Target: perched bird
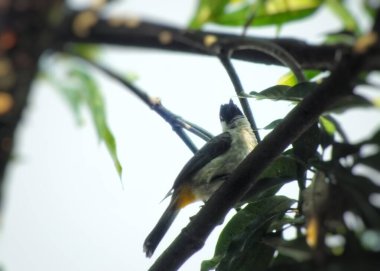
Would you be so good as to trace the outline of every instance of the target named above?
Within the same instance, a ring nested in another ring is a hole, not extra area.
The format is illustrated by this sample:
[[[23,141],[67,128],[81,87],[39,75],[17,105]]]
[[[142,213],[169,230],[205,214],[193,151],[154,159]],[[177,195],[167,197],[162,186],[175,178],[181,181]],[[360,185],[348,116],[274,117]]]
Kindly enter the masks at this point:
[[[151,257],[159,243],[169,228],[179,212],[179,210],[189,204],[199,200],[206,201],[221,185],[257,144],[256,138],[247,119],[231,99],[228,104],[221,105],[220,110],[220,120],[223,128],[223,132],[209,141],[188,161],[180,172],[167,196],[172,196],[169,205],[154,228],[147,237],[144,243],[144,251],[147,257]]]

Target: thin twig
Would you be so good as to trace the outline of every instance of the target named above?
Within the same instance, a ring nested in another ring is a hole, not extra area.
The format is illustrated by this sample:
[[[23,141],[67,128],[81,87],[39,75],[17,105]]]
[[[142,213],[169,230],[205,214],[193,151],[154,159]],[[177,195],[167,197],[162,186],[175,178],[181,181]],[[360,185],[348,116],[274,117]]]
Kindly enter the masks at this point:
[[[258,142],[260,142],[261,141],[257,126],[251,110],[247,99],[242,85],[237,73],[232,64],[230,58],[230,53],[228,52],[225,53],[222,51],[219,57],[219,58],[226,70],[235,89],[236,94],[239,98],[240,103],[247,118],[251,125],[253,131]]]
[[[161,102],[158,98],[153,98],[143,91],[138,87],[107,68],[93,61],[75,53],[68,50],[64,51],[76,57],[77,57],[100,70],[120,83],[125,86],[129,89],[137,96],[148,106],[163,118],[167,122],[171,125],[172,128],[193,153],[197,152],[197,148],[195,145],[187,135],[182,131],[185,129],[206,141],[212,138],[212,135],[204,129],[187,121],[173,113],[163,106]]]
[[[244,112],[251,125],[257,139],[260,143],[260,135],[247,99],[242,85],[237,73],[231,62],[231,57],[235,51],[251,49],[249,50],[256,50],[262,52],[271,56],[290,68],[296,77],[298,82],[302,82],[307,81],[303,73],[300,65],[292,55],[285,50],[279,46],[273,43],[267,41],[257,40],[257,42],[254,40],[247,44],[246,42],[242,43],[224,44],[224,46],[218,45],[222,47],[219,57],[229,76],[233,84]]]

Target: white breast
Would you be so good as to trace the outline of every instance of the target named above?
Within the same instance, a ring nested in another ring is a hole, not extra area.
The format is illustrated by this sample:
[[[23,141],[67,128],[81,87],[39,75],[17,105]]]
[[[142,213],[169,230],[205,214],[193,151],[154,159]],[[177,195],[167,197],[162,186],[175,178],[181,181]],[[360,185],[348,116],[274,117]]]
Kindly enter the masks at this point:
[[[205,201],[215,192],[226,179],[236,168],[253,149],[257,145],[257,141],[249,125],[238,125],[236,128],[228,130],[231,136],[232,140],[230,149],[222,155],[214,159],[206,165],[192,178],[196,188],[194,191],[198,199]]]

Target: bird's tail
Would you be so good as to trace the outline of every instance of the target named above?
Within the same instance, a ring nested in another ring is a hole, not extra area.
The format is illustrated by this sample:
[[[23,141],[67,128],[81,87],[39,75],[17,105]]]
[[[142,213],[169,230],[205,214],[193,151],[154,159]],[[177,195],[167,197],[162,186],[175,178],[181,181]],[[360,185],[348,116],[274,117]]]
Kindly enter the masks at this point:
[[[167,208],[163,214],[154,228],[147,237],[144,243],[143,247],[147,257],[151,257],[153,254],[158,245],[166,233],[171,225],[178,214],[179,213],[179,209],[173,201],[172,201]]]

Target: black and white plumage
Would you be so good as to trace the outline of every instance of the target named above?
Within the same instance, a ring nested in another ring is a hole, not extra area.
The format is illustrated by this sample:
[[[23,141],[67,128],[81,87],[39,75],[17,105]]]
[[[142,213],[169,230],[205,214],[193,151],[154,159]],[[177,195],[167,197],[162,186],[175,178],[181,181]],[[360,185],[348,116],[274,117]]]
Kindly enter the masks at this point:
[[[177,215],[180,209],[193,202],[200,200],[207,201],[212,194],[216,191],[241,162],[253,149],[257,145],[257,141],[248,121],[237,106],[230,99],[230,102],[221,106],[220,111],[220,120],[223,128],[223,132],[206,143],[185,165],[178,175],[169,194],[172,196],[170,204],[151,233],[149,234],[144,243],[144,251],[148,257],[150,257],[167,231]]]

